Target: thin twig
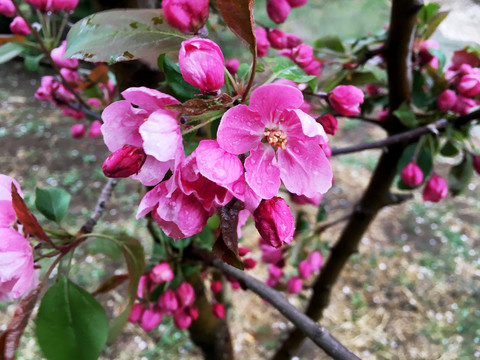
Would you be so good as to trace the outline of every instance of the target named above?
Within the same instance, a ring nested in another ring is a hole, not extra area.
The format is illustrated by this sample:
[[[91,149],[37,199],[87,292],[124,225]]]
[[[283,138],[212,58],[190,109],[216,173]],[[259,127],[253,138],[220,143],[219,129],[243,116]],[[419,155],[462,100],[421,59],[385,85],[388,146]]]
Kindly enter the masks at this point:
[[[322,233],[331,227],[332,227],[341,223],[349,219],[351,215],[351,213],[349,213],[337,219],[325,224],[320,225],[314,230],[314,234],[317,235],[321,234]]]
[[[106,208],[106,206],[112,194],[114,188],[118,181],[117,179],[109,179],[103,188],[96,205],[93,214],[81,228],[80,233],[86,234],[91,233],[94,227]]]

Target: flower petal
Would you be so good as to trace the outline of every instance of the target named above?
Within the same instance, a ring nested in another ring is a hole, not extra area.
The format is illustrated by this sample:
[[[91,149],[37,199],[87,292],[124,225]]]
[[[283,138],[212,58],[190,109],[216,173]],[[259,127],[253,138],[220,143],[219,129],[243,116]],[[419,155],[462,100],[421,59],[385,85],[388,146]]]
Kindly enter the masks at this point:
[[[153,186],[157,184],[162,181],[165,175],[170,168],[173,167],[173,161],[161,162],[154,158],[153,156],[148,155],[138,174],[130,176],[132,177],[130,178],[140,181],[143,185],[148,186]]]
[[[255,149],[251,150],[250,154],[245,161],[246,174],[245,175],[246,181],[251,188],[256,194],[265,199],[271,198],[277,194],[280,186],[280,172],[273,148],[268,145],[261,143],[259,143]]]
[[[258,142],[260,142],[265,128],[265,124],[260,115],[252,111],[246,105],[237,105],[226,112],[223,116],[217,132],[217,140],[220,146],[225,150],[236,155],[245,153],[256,146]]]
[[[281,174],[281,178],[286,188],[291,192],[300,195],[304,195],[308,197],[313,197],[319,193],[324,193],[332,186],[332,173],[330,164],[320,147],[314,142],[302,142],[295,140],[291,140],[284,151],[279,151],[278,160]]]
[[[315,119],[301,110],[288,110],[284,112],[284,120],[282,123],[282,127],[288,128],[287,139],[290,134],[290,128],[297,130],[302,130],[297,136],[297,131],[295,131],[295,136],[301,139],[305,139],[305,136],[312,138],[319,137],[319,144],[328,143],[328,138],[322,125],[318,123]],[[298,129],[298,124],[300,124],[300,129]]]
[[[157,90],[144,87],[132,87],[122,92],[122,96],[129,102],[136,105],[150,113],[155,111],[168,105],[181,103],[173,97],[167,94],[165,94]]]

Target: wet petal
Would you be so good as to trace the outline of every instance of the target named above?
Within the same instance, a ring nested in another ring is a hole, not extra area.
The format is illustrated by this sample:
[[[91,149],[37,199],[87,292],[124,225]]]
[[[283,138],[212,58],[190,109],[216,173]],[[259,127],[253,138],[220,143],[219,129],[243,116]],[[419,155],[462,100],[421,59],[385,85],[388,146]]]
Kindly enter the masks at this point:
[[[245,161],[246,174],[245,175],[247,183],[256,194],[265,199],[271,198],[277,194],[280,186],[280,171],[276,159],[275,152],[271,146],[261,143],[259,143],[257,147],[249,153],[250,154]]]

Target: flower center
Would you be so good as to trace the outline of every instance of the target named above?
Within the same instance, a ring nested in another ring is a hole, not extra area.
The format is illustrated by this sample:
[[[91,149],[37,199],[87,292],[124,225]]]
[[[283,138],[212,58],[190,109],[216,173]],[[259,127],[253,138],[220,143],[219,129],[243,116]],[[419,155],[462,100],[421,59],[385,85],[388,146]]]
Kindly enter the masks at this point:
[[[267,142],[273,146],[280,148],[284,150],[285,150],[287,142],[287,137],[285,133],[281,130],[276,129],[276,130],[265,129],[264,133],[264,137]]]

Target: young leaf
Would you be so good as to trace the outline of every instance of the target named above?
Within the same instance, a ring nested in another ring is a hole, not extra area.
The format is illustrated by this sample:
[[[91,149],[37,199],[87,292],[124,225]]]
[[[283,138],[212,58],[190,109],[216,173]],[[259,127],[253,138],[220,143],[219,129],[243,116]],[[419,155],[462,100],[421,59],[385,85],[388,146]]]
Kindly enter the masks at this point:
[[[335,36],[325,36],[321,38],[317,40],[316,40],[314,44],[316,48],[327,48],[334,51],[342,53],[346,52],[345,51],[345,49],[339,37]]]
[[[447,157],[453,157],[459,154],[460,151],[452,141],[448,140],[442,147],[440,151],[440,154]]]
[[[267,62],[271,68],[273,73],[279,78],[283,78],[294,81],[300,83],[305,83],[315,78],[315,76],[311,76],[306,74],[299,66],[294,63],[289,59],[285,57],[280,56],[273,58],[262,58]]]
[[[71,197],[71,195],[63,189],[59,188],[44,188],[46,189],[36,188],[36,194],[35,205],[40,212],[46,217],[50,220],[60,223],[66,214],[67,213]]]
[[[392,113],[399,119],[402,124],[410,128],[415,128],[418,124],[418,122],[415,115],[410,108],[407,103],[402,103],[402,105]]]
[[[76,23],[70,30],[67,36],[67,50],[64,56],[91,62],[105,62],[112,63],[137,59],[152,56],[156,56],[160,53],[178,52],[181,42],[189,38],[170,26],[165,20],[161,10],[149,9],[130,9],[128,10],[112,10],[96,13],[85,18]]]
[[[451,167],[448,178],[449,192],[454,196],[461,194],[466,188],[470,182],[473,175],[473,159],[471,155],[465,152],[462,161],[458,165]]]
[[[93,360],[97,359],[106,342],[108,334],[108,324],[104,309],[90,294],[66,278],[62,278],[59,282],[51,287],[44,296],[41,302],[36,322],[36,335],[41,349],[48,360],[62,360],[66,359],[87,360]]]
[[[18,43],[8,42],[0,47],[0,64],[6,63],[22,53],[24,49],[24,45]]]

